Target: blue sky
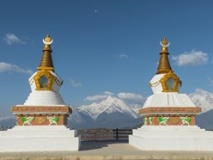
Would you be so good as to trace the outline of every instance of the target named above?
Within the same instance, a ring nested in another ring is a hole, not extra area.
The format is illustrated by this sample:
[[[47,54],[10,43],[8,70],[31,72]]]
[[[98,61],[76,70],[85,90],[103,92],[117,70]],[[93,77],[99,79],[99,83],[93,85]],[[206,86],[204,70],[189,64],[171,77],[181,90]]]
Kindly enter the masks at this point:
[[[183,82],[181,92],[188,93],[194,92],[196,88],[200,88],[210,92],[213,92],[213,74],[212,70],[213,50],[213,1],[189,0],[185,1],[175,0],[163,0],[159,1],[155,0],[71,0],[67,1],[63,0],[59,1],[53,0],[34,0],[30,1],[24,0],[17,1],[7,0],[1,0],[0,5],[0,80],[1,85],[0,94],[0,117],[10,115],[10,106],[18,104],[23,104],[30,92],[30,88],[28,83],[28,79],[32,73],[36,71],[41,59],[43,45],[42,40],[48,33],[54,40],[52,47],[53,51],[52,55],[56,73],[65,81],[60,91],[66,103],[75,106],[90,103],[98,97],[104,96],[109,94],[129,96],[139,98],[148,96],[152,93],[148,83],[155,73],[157,69],[157,64],[159,57],[160,46],[159,42],[165,37],[170,41],[170,62],[175,73],[180,77]]]

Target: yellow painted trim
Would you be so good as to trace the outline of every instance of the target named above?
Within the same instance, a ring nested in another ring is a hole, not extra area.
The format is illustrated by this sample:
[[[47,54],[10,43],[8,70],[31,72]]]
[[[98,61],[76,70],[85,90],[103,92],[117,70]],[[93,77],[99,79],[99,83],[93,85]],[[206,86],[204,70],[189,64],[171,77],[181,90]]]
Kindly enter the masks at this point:
[[[40,66],[42,67],[37,67],[38,70],[49,70],[53,71],[55,69],[52,67],[48,67]]]
[[[161,83],[163,89],[162,92],[179,92],[179,86],[181,86],[181,82],[182,83],[178,76],[177,75],[172,72],[174,71],[170,71],[170,72],[166,74],[160,79],[160,83]],[[171,90],[167,88],[166,82],[169,78],[173,78],[175,82],[174,85],[173,89]]]
[[[52,90],[53,83],[54,81],[54,77],[49,71],[45,70],[41,70],[39,71],[38,71],[36,75],[34,77],[35,84],[36,86],[36,90]],[[49,81],[48,80],[48,84],[46,88],[41,88],[40,86],[40,82],[39,81],[40,77],[43,77],[41,76],[46,76],[47,77]]]

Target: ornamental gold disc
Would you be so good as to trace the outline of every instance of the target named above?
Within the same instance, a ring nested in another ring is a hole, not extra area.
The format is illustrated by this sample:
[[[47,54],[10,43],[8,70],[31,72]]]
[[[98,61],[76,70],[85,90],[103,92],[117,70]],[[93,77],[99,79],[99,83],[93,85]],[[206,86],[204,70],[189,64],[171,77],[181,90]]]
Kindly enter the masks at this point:
[[[47,118],[42,117],[39,117],[37,120],[38,124],[40,124],[40,125],[45,123],[46,119]]]
[[[170,117],[170,120],[172,124],[176,124],[177,125],[180,121],[179,117]]]

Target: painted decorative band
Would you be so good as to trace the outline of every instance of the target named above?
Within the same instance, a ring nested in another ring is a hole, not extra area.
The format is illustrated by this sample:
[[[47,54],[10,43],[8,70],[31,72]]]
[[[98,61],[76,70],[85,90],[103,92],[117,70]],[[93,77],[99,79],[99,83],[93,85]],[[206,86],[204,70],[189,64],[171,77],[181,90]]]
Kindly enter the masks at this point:
[[[201,112],[201,108],[199,107],[150,107],[148,108],[144,108],[139,110],[140,115],[141,114],[154,113],[166,113],[164,114],[173,113],[195,113],[193,114]]]
[[[11,111],[14,112],[18,113],[23,112],[33,112],[31,113],[37,112],[41,112],[41,113],[45,112],[50,113],[55,112],[53,113],[57,112],[61,112],[60,113],[62,112],[65,113],[70,114],[72,113],[72,109],[68,106],[42,106],[43,107],[39,106],[15,106],[11,108]]]

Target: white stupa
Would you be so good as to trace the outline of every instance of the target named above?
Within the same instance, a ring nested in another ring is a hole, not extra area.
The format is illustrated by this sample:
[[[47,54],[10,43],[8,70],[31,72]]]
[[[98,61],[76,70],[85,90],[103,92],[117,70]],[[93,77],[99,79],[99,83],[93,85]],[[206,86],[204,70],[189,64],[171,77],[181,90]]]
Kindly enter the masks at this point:
[[[29,94],[28,98],[23,105],[17,105],[12,107],[11,111],[16,115],[17,119],[16,126],[9,130],[0,132],[0,152],[10,152],[45,151],[75,151],[79,150],[80,146],[80,137],[77,137],[76,130],[71,130],[66,128],[67,118],[72,111],[70,107],[64,103],[63,99],[58,91],[63,82],[59,76],[55,73],[51,53],[51,45],[53,41],[48,35],[43,41],[44,45],[43,54],[40,64],[36,71],[29,79],[31,89],[31,93]]]
[[[195,106],[187,95],[179,93],[179,88],[181,87],[182,83],[178,76],[174,72],[171,68],[168,57],[169,53],[168,52],[169,43],[165,37],[161,43],[162,48],[160,54],[160,59],[157,72],[155,76],[151,79],[150,84],[154,95],[149,96],[140,112],[143,116],[144,124],[141,128],[133,129],[133,135],[129,135],[129,144],[130,144],[143,150],[163,150],[204,151],[213,151],[213,133],[199,128],[196,124],[195,117],[200,111],[201,113],[201,108]]]

